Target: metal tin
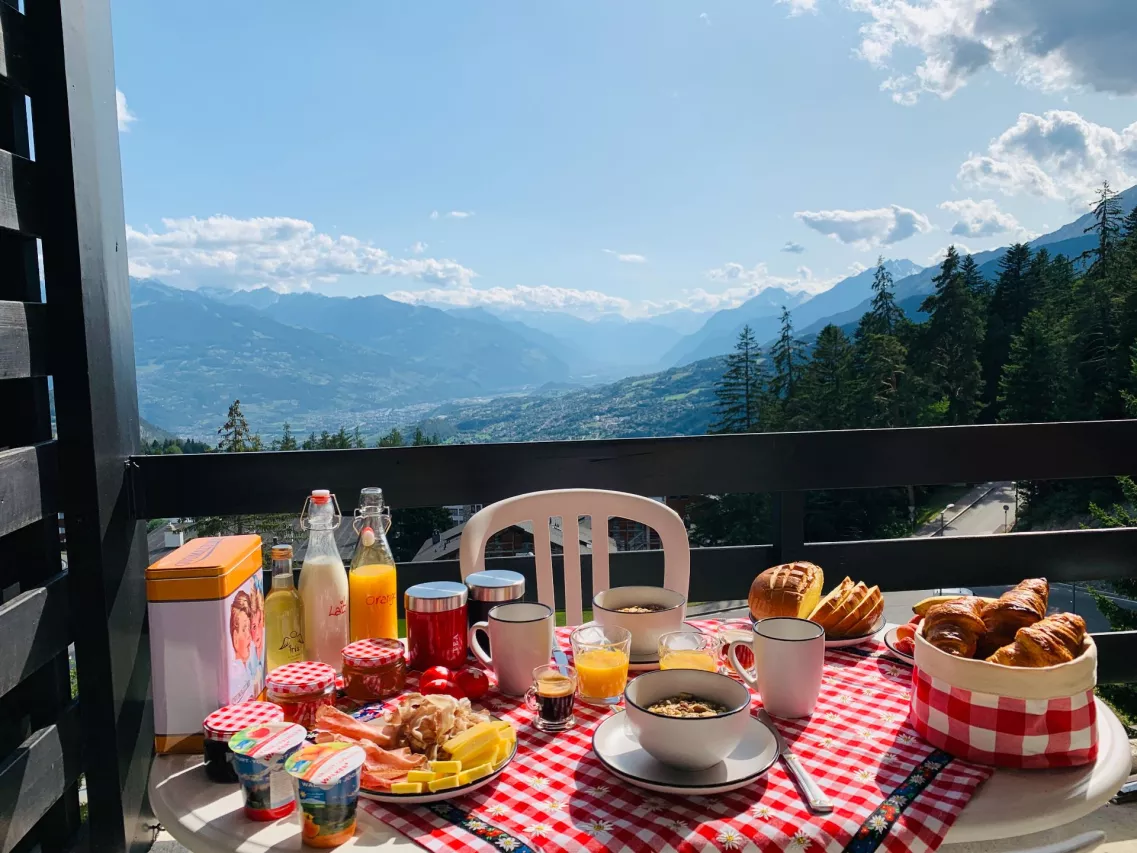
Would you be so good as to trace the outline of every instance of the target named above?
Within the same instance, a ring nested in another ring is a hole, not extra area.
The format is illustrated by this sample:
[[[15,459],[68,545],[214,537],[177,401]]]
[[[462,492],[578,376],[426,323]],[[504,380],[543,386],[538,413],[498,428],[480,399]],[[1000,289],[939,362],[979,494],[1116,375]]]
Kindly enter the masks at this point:
[[[449,611],[463,606],[467,603],[468,591],[464,584],[456,582],[438,581],[413,585],[405,591],[404,602],[406,612],[434,613]]]
[[[486,570],[469,574],[465,580],[471,601],[502,603],[523,599],[525,591],[525,577],[520,573],[504,570]]]

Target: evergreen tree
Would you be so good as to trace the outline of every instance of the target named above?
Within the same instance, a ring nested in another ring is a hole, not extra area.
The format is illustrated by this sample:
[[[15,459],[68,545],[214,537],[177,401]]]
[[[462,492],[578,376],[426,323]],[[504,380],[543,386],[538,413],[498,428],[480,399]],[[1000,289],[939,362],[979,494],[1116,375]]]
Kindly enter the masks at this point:
[[[882,334],[870,334],[857,341],[854,358],[857,384],[856,422],[847,426],[883,428],[908,425],[909,418],[906,412],[906,398],[910,398],[907,358],[907,349],[897,336]]]
[[[1010,352],[1012,338],[1019,333],[1024,319],[1033,306],[1031,271],[1032,262],[1031,249],[1024,243],[1018,243],[1009,247],[999,262],[999,272],[987,309],[987,324],[982,356],[984,387],[985,421],[992,422],[998,419],[999,379]]]
[[[1058,420],[1062,417],[1066,375],[1062,342],[1057,331],[1040,310],[1034,310],[1025,318],[1020,333],[1014,336],[1009,347],[1008,360],[1003,369],[999,388],[1000,420],[1007,422],[1032,423]]]
[[[221,452],[245,452],[252,449],[252,436],[246,419],[241,410],[239,399],[235,399],[229,408],[226,422],[216,431],[220,438],[216,449]]]
[[[392,428],[390,432],[378,439],[375,446],[378,447],[396,447],[403,446],[404,442],[402,433],[396,428]]]
[[[739,333],[733,352],[727,355],[725,372],[715,386],[716,408],[711,433],[738,433],[753,432],[759,429],[759,405],[761,394],[760,348],[748,323]]]
[[[796,395],[807,358],[804,342],[794,337],[792,319],[788,310],[783,305],[780,320],[779,336],[770,349],[770,360],[772,367],[772,374],[769,380],[769,388],[774,416],[768,419],[769,427],[777,429],[795,429],[798,421],[799,409]]]
[[[803,428],[834,430],[851,428],[855,410],[854,387],[852,372],[853,352],[849,339],[837,325],[829,324],[822,329],[817,338],[810,361],[805,367],[802,380],[803,402],[802,410]]]
[[[297,449],[297,442],[295,437],[292,432],[290,423],[286,422],[283,425],[283,430],[279,445],[279,450],[284,451],[291,451]]]
[[[977,297],[968,285],[961,269],[961,262],[955,247],[950,246],[939,274],[932,279],[936,290],[924,300],[920,310],[930,315],[922,341],[925,348],[929,382],[942,403],[943,419],[948,424],[970,424],[981,405],[980,398],[983,384],[979,354],[984,334],[984,325]]]
[[[354,429],[351,444],[352,447],[358,449],[365,448],[367,445],[361,434],[360,428],[357,424]]]
[[[1097,246],[1082,255],[1093,259],[1088,274],[1092,276],[1103,276],[1108,274],[1113,261],[1113,253],[1117,246],[1122,230],[1122,215],[1121,202],[1118,194],[1111,189],[1108,181],[1104,181],[1101,188],[1096,191],[1097,199],[1093,208],[1093,223],[1084,229],[1084,233],[1096,233],[1098,240]]]
[[[963,258],[960,268],[961,274],[967,287],[980,299],[981,303],[985,302],[991,296],[991,286],[980,270],[972,255],[969,254]]]
[[[873,295],[869,310],[861,319],[856,333],[858,338],[868,334],[877,334],[894,335],[906,320],[903,310],[895,303],[893,277],[886,268],[882,256],[878,256],[878,261],[872,285]]]

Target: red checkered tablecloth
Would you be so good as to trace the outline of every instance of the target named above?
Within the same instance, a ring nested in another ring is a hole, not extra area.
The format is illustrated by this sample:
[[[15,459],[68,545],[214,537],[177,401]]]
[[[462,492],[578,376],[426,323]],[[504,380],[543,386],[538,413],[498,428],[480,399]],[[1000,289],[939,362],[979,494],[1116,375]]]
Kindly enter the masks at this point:
[[[816,711],[807,721],[776,720],[787,742],[836,806],[832,815],[810,815],[780,763],[755,783],[730,793],[704,797],[658,795],[629,786],[609,774],[591,752],[592,732],[611,711],[576,704],[577,728],[559,735],[541,733],[532,725],[533,715],[517,700],[495,696],[484,703],[489,711],[512,721],[518,732],[517,755],[496,782],[464,798],[422,806],[392,806],[361,800],[364,809],[431,852],[494,851],[572,853],[579,851],[765,851],[855,851],[935,851],[978,785],[990,775],[990,769],[955,760],[924,743],[907,724],[911,668],[888,657],[883,643],[827,652],[824,682]],[[568,629],[558,629],[558,641],[568,650]],[[717,622],[691,623],[712,631]]]

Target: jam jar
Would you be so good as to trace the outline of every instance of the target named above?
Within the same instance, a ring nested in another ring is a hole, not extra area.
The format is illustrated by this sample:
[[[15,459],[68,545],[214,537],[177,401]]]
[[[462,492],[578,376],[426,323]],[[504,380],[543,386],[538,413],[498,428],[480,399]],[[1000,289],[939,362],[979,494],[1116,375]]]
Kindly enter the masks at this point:
[[[225,706],[207,716],[203,722],[205,771],[211,781],[219,783],[236,783],[238,779],[229,744],[232,735],[251,726],[284,720],[284,713],[280,707],[270,702],[251,701]]]
[[[468,623],[471,627],[477,622],[487,622],[490,609],[499,605],[523,600],[525,592],[525,578],[521,573],[505,570],[485,570],[469,574],[464,580],[468,590]],[[488,631],[485,635],[486,647],[490,651]]]
[[[405,686],[406,674],[406,658],[402,643],[397,639],[374,638],[356,641],[342,649],[344,693],[348,700],[356,704],[369,704],[402,692]]]
[[[437,581],[413,585],[406,590],[404,598],[410,668],[419,672],[436,665],[456,669],[463,665],[467,658],[467,587],[461,582]]]
[[[310,730],[315,727],[316,715],[321,706],[335,704],[337,675],[333,667],[320,662],[309,661],[286,664],[273,670],[266,678],[267,699],[283,709],[285,721],[300,724]]]

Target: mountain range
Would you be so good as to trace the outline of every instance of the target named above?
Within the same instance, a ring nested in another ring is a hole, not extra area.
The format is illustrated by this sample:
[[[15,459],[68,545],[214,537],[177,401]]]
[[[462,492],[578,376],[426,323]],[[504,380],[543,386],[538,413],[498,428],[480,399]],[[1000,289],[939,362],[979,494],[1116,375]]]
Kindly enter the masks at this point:
[[[432,307],[402,303],[380,295],[353,298],[259,290],[184,290],[153,280],[132,280],[132,302],[141,411],[146,420],[186,437],[212,437],[232,399],[239,398],[253,428],[274,435],[287,420],[296,432],[358,426],[366,436],[427,418],[444,435],[476,440],[660,434],[703,431],[710,417],[709,392],[742,326],[749,323],[763,344],[776,336],[781,309],[789,309],[798,335],[809,339],[828,322],[851,327],[869,306],[873,269],[846,278],[817,296],[770,287],[739,306],[708,314],[682,310],[642,320],[612,315],[589,321],[564,312]],[[915,317],[937,270],[897,258],[884,263],[894,277],[897,302]],[[1088,215],[1030,243],[1075,258],[1093,244]],[[993,280],[1005,248],[974,254],[983,274]],[[1126,212],[1137,203],[1136,186],[1120,195]]]

